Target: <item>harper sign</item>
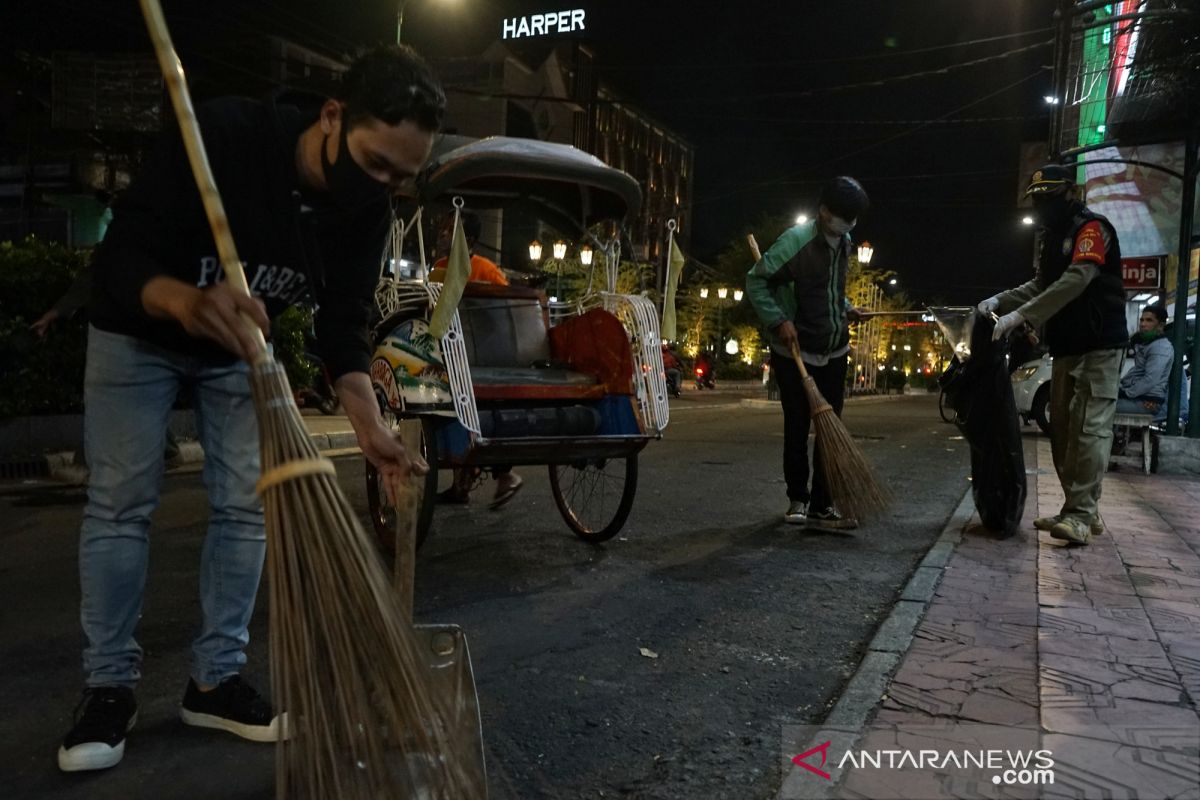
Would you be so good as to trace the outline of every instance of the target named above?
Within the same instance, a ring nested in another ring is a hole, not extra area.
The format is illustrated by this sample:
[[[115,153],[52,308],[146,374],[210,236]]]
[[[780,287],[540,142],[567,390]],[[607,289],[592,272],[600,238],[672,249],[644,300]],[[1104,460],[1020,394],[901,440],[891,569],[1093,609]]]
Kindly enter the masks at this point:
[[[503,39],[511,39],[548,35],[556,33],[567,33],[585,30],[585,10],[581,9],[548,12],[521,17],[507,18],[503,20]]]
[[[1143,257],[1123,258],[1121,262],[1122,270],[1123,285],[1126,290],[1155,290],[1161,288],[1163,284],[1163,257]]]

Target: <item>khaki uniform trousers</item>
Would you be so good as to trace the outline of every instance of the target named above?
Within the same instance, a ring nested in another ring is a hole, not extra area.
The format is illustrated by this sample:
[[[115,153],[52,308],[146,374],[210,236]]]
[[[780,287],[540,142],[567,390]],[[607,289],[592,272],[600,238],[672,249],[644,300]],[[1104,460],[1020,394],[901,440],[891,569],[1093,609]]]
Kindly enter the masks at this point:
[[[1118,391],[1120,369],[1124,353],[1122,349],[1109,349],[1069,356],[1053,357],[1050,405],[1050,432],[1053,461],[1065,498],[1060,514],[1089,525],[1097,513],[1102,481],[1111,451],[1113,419]]]

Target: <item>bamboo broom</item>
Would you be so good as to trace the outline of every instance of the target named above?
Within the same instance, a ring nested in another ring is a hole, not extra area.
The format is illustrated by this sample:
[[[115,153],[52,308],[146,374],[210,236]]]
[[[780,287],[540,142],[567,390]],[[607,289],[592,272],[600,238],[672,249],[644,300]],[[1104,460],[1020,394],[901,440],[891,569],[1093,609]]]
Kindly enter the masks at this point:
[[[260,331],[248,321],[260,343],[260,354],[252,365],[251,383],[260,430],[263,475],[257,487],[264,499],[269,568],[271,671],[276,709],[287,712],[277,751],[276,797],[352,800],[419,796],[456,799],[482,797],[487,789],[472,781],[463,765],[470,755],[447,735],[454,710],[431,690],[427,667],[386,572],[339,486],[333,464],[319,455],[304,426],[282,367],[269,355]],[[171,42],[158,0],[140,0],[227,280],[248,295],[249,291],[207,158],[180,63]]]
[[[820,461],[821,474],[834,505],[841,512],[855,518],[864,519],[883,510],[889,502],[888,492],[877,481],[871,466],[832,407],[821,394],[813,379],[808,373],[797,344],[793,342],[790,347],[792,357],[800,372],[811,416],[814,423],[816,441],[814,459]],[[761,254],[754,234],[749,234],[747,239],[755,260],[761,260]]]

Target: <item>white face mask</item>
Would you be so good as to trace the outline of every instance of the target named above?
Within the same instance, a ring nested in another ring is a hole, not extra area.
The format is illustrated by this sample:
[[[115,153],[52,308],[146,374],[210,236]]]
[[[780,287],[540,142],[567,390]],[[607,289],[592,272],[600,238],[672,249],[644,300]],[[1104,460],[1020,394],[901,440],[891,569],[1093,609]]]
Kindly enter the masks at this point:
[[[837,216],[830,214],[828,218],[827,226],[829,231],[836,236],[843,236],[852,231],[856,224],[856,220],[852,220],[848,222]]]

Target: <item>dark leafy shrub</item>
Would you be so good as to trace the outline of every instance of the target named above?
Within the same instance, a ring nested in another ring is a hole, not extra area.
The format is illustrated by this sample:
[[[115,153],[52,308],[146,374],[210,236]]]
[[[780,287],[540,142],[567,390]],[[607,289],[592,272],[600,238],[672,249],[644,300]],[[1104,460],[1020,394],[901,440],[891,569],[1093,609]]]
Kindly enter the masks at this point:
[[[86,339],[86,321],[82,313],[56,323],[42,341],[30,329],[30,325],[52,306],[70,286],[86,263],[89,253],[30,237],[20,243],[0,242],[0,377],[0,419],[21,415],[78,412],[81,408]]]
[[[0,419],[28,415],[78,413],[82,411],[84,369],[87,335],[86,307],[67,319],[58,319],[41,340],[29,327],[63,295],[86,266],[91,251],[77,250],[31,237],[19,242],[0,242]],[[304,358],[304,334],[311,329],[311,311],[291,309],[276,320],[273,333],[276,358],[284,365],[294,389],[311,386],[317,369]]]

